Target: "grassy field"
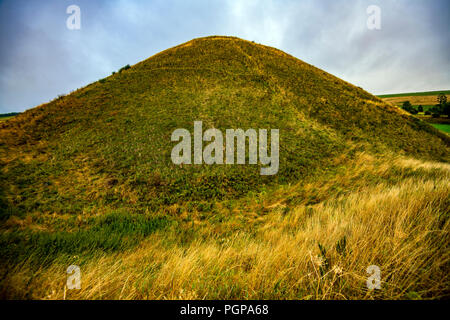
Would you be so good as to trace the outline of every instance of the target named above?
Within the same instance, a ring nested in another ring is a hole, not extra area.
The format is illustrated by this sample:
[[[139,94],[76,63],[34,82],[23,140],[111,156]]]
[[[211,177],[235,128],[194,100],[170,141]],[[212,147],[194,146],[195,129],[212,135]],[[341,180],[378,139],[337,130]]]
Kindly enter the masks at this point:
[[[434,91],[416,92],[402,93],[392,94],[378,95],[378,97],[383,98],[403,97],[420,96],[436,96],[440,93],[445,93],[443,94],[449,95],[450,94],[450,90],[442,90],[440,91]]]
[[[248,197],[236,202],[216,202],[212,209],[176,210],[159,216],[134,215],[125,211],[106,214],[99,217],[44,215],[36,214],[21,218],[9,219],[5,227],[10,231],[2,233],[2,262],[11,267],[2,269],[2,298],[61,299],[315,299],[411,299],[448,297],[450,257],[448,249],[449,237],[449,205],[450,165],[393,157],[390,165],[363,152],[330,179],[310,180],[256,197]],[[82,271],[82,290],[65,289],[65,270],[69,264],[79,265]],[[382,290],[369,291],[365,286],[367,265],[379,265],[382,271]],[[309,204],[307,195],[317,198],[314,204]]]
[[[412,105],[416,106],[420,105],[425,106],[433,106],[437,104],[437,95],[430,95],[428,96],[403,96],[399,97],[383,98],[382,97],[383,101],[394,104],[395,105],[401,106],[405,101],[409,101]]]
[[[450,139],[448,135],[363,90],[276,49],[231,37],[210,37],[194,40],[162,52],[146,60],[70,94],[29,110],[0,125],[0,297],[4,299],[402,299],[434,299],[450,297],[449,207],[450,203]],[[171,134],[175,128],[185,128],[193,132],[193,120],[202,120],[205,128],[276,128],[280,130],[280,169],[276,176],[260,176],[259,165],[173,165],[170,159]],[[67,266],[81,266],[82,290],[67,290]],[[372,264],[381,268],[382,290],[367,290],[367,269]]]
[[[14,117],[15,116],[9,116],[5,117],[0,117],[0,122],[5,121]]]
[[[409,101],[416,110],[421,105],[424,111],[419,113],[415,116],[429,123],[437,129],[447,133],[449,132],[448,118],[443,117],[439,118],[433,118],[429,115],[427,116],[423,114],[427,111],[431,111],[429,110],[436,106],[437,100],[437,94],[442,93],[448,95],[450,91],[443,90],[443,91],[420,92],[410,93],[405,93],[386,95],[382,95],[378,96],[384,101],[401,107],[405,101]]]
[[[450,124],[430,124],[434,127],[444,132],[449,133],[450,133]]]
[[[1,114],[0,115],[0,122],[5,121],[12,118],[16,116],[21,113],[14,112],[9,113]]]

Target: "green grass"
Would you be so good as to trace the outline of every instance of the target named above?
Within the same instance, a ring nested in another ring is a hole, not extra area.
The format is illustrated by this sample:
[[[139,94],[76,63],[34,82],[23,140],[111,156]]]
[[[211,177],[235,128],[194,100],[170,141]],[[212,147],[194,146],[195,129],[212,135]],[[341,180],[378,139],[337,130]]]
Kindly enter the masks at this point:
[[[450,124],[430,124],[434,127],[440,130],[449,134],[450,132]]]
[[[425,112],[434,107],[436,106],[433,105],[422,105],[423,109],[423,112]],[[415,106],[416,110],[419,106],[420,105],[413,105],[414,108]],[[402,105],[401,103],[400,106]]]
[[[351,154],[355,148],[380,153],[390,150],[432,159],[444,159],[449,156],[444,147],[447,137],[441,137],[430,127],[409,117],[399,115],[396,110],[363,90],[341,80],[278,50],[235,38],[216,37],[196,40],[160,53],[144,61],[75,92],[17,116],[17,121],[0,129],[0,150],[4,154],[26,153],[29,157],[26,162],[20,157],[9,160],[3,165],[4,179],[14,187],[8,198],[14,210],[24,212],[39,210],[45,212],[74,213],[93,207],[131,208],[132,212],[155,211],[168,205],[190,201],[209,201],[240,198],[250,192],[259,192],[265,187],[292,183],[333,169],[334,159],[342,154]],[[276,176],[260,176],[259,165],[202,165],[176,166],[171,163],[170,154],[175,143],[170,141],[170,135],[176,128],[185,128],[192,132],[194,120],[203,120],[204,130],[214,127],[224,131],[230,128],[276,128],[280,130],[280,168]]]
[[[159,240],[149,251],[163,261],[174,257],[182,261],[191,248],[230,243],[243,233],[250,244],[263,228],[267,233],[264,239],[272,237],[270,225],[265,217],[269,215],[273,221],[297,210],[311,218],[316,206],[323,205],[332,198],[338,209],[341,197],[380,186],[389,190],[405,182],[407,191],[412,181],[419,187],[423,178],[433,181],[442,176],[433,161],[449,161],[450,137],[416,118],[405,114],[363,90],[276,49],[229,37],[210,37],[194,40],[162,52],[146,60],[44,105],[31,109],[0,125],[0,217],[1,293],[8,295],[24,265],[33,277],[50,265],[70,263],[71,257],[80,256],[95,267],[94,257],[131,253],[152,238]],[[259,165],[173,165],[169,156],[175,143],[170,141],[171,132],[178,128],[186,128],[192,133],[194,120],[203,120],[204,130],[214,127],[224,131],[231,128],[280,129],[280,169],[276,176],[260,176]],[[409,158],[430,169],[402,167],[402,158]],[[304,225],[305,217],[299,216],[285,231]],[[252,269],[245,256],[237,265]],[[226,271],[217,266],[218,275],[233,274],[233,269]],[[420,204],[427,208],[431,205],[424,199]],[[391,205],[383,213],[389,219]],[[318,233],[314,232],[304,239],[313,239]],[[233,264],[232,250],[226,252],[231,255],[228,263]],[[391,158],[400,163],[393,167]],[[243,289],[237,297],[245,297]],[[334,243],[343,237],[337,234]],[[199,260],[198,266],[206,265]]]
[[[394,94],[376,95],[380,98],[398,97],[407,96],[423,96],[434,95],[438,95],[439,93],[450,94],[450,90],[441,90],[439,91],[432,91],[420,92],[400,93]]]
[[[0,122],[5,121],[9,119],[14,118],[14,116],[6,116],[4,117],[0,117]]]
[[[135,215],[122,211],[86,219],[79,227],[80,221],[73,221],[65,226],[71,230],[28,232],[13,229],[0,234],[0,252],[3,268],[10,263],[15,264],[30,260],[39,265],[52,261],[61,256],[86,254],[90,255],[99,250],[103,252],[113,252],[128,249],[136,245],[146,237],[156,231],[166,229],[170,224],[168,217],[157,217],[142,215]]]
[[[35,299],[39,298],[68,299],[279,299],[408,299],[411,292],[417,292],[415,298],[444,298],[448,281],[446,250],[448,242],[448,169],[442,164],[417,161],[404,163],[402,158],[375,158],[363,153],[352,162],[331,175],[304,181],[304,185],[290,186],[260,195],[252,195],[231,203],[225,202],[188,211],[173,210],[157,216],[143,214],[137,215],[124,211],[108,213],[93,217],[32,215],[27,227],[20,223],[8,225],[0,235],[0,297],[4,299]],[[369,292],[365,289],[366,267],[375,262],[384,270],[382,291]],[[66,270],[71,263],[80,266],[82,274],[82,289],[75,291],[65,290]],[[56,228],[51,231],[31,231],[36,224]],[[387,159],[391,167],[384,166]],[[301,276],[310,273],[310,277]]]

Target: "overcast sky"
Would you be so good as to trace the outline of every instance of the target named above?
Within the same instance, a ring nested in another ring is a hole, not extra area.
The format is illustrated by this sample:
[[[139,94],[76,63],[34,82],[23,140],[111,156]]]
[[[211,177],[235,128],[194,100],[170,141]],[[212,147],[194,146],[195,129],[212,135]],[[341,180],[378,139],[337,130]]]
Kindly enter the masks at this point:
[[[0,1],[0,113],[23,111],[109,75],[126,64],[134,64],[160,51],[195,38],[210,35],[226,35],[235,36],[278,48],[300,59],[361,87],[374,94],[450,89],[450,1],[428,0],[272,0],[182,0],[178,1],[162,0],[124,0],[84,1],[46,0],[34,1],[16,0]],[[68,5],[77,4],[81,10],[81,30],[69,30],[66,25]],[[366,11],[369,5],[377,5],[381,10],[381,30],[369,30],[366,23],[369,16]]]

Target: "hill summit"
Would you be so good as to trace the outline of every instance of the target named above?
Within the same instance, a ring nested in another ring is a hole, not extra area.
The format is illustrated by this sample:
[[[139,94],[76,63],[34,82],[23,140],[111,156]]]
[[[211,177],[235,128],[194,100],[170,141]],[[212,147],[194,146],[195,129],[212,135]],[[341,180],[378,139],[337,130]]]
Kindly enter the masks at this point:
[[[137,210],[191,200],[222,199],[240,197],[250,192],[259,192],[265,188],[288,184],[329,172],[342,165],[357,152],[364,151],[382,157],[387,153],[398,153],[431,160],[448,161],[450,141],[446,135],[361,89],[277,49],[233,37],[213,36],[195,39],[152,56],[148,59],[89,85],[70,94],[29,110],[12,119],[0,124],[0,161],[2,180],[2,206],[27,212],[37,210],[45,212],[77,212],[91,206],[127,204]],[[279,129],[279,168],[277,174],[268,176],[260,175],[261,164],[243,165],[174,164],[171,160],[171,152],[176,143],[171,140],[171,133],[179,127],[194,132],[194,121],[201,121],[204,129],[216,128],[224,132],[228,129]]]

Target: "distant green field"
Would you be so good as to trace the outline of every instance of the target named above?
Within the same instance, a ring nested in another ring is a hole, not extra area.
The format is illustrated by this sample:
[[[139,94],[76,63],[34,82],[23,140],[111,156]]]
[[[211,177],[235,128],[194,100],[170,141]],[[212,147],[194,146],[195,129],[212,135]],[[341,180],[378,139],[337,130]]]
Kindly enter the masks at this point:
[[[402,93],[392,94],[378,95],[378,97],[383,98],[393,97],[412,96],[423,96],[434,95],[438,95],[439,93],[450,94],[450,90],[439,90],[437,91],[420,92]]]
[[[8,116],[6,117],[0,117],[0,122],[1,122],[5,121],[14,117],[15,116]]]
[[[437,129],[447,133],[450,134],[450,124],[434,124],[430,123],[433,127],[437,128]]]

